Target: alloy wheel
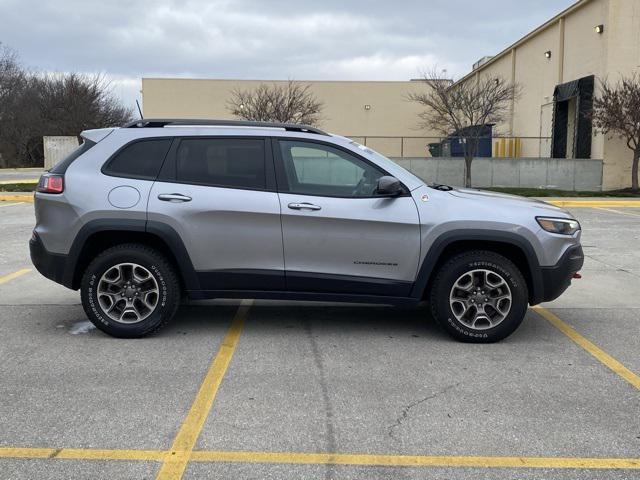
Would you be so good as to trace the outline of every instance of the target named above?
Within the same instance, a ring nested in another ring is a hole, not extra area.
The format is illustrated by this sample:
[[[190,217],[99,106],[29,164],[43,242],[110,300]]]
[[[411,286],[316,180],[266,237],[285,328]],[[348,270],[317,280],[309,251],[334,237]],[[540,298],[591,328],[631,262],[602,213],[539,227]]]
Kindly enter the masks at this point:
[[[159,289],[157,280],[147,268],[135,263],[121,263],[111,267],[104,272],[99,281],[97,291],[97,298],[101,309],[108,317],[119,323],[132,324],[140,322],[147,318],[156,309],[159,299]]]
[[[500,324],[509,313],[512,303],[512,295],[509,286],[504,278],[499,274],[493,271],[484,269],[476,269],[467,272],[460,276],[451,288],[449,300],[451,309],[456,319],[469,328],[480,330],[487,330]]]

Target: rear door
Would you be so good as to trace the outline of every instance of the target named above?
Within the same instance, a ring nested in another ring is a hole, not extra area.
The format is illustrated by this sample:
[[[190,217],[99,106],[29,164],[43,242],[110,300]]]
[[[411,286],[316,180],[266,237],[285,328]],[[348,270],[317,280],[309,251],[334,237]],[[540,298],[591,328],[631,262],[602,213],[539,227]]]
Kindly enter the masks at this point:
[[[367,160],[345,149],[325,143],[298,139],[276,139],[274,145],[281,211],[286,271],[287,290],[332,293],[347,293],[398,296],[408,296],[416,274],[420,251],[420,231],[417,207],[409,194],[392,198],[376,196],[375,191],[378,179],[387,173]]]
[[[254,137],[190,137],[176,139],[158,180],[153,185],[149,200],[148,221],[168,224],[177,232],[184,244],[195,268],[201,288],[205,290],[276,290],[284,288],[284,265],[279,201],[275,188],[275,178],[271,149],[267,139]]]

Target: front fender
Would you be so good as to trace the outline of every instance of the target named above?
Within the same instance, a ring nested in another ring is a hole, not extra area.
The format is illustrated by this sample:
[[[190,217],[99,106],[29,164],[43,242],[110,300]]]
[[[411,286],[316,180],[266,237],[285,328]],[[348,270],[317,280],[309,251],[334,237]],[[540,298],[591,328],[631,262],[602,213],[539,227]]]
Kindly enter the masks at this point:
[[[421,298],[434,272],[434,269],[446,248],[454,243],[462,241],[478,243],[478,248],[482,248],[482,242],[488,242],[505,244],[519,249],[526,259],[530,274],[529,283],[530,302],[533,306],[541,301],[544,293],[542,273],[535,248],[528,239],[516,233],[506,231],[477,229],[462,229],[450,230],[439,235],[431,244],[424,257],[411,293],[412,297],[417,299]]]

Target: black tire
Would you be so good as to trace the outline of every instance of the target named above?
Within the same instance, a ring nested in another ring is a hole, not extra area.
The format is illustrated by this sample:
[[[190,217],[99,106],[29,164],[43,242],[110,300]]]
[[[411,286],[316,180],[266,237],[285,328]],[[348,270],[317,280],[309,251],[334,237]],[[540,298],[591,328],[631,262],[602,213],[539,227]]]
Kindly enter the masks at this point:
[[[180,303],[181,295],[180,285],[174,269],[164,256],[152,248],[139,244],[123,244],[115,246],[104,251],[91,262],[84,273],[81,283],[81,297],[83,307],[90,321],[99,329],[112,336],[120,338],[139,338],[157,332],[172,319]],[[134,323],[123,323],[111,318],[101,306],[98,300],[97,291],[99,281],[108,270],[117,265],[125,263],[134,263],[143,267],[150,273],[156,283],[158,292],[155,307],[146,317]]]
[[[508,259],[496,253],[489,251],[475,250],[458,254],[444,263],[437,272],[430,293],[430,305],[433,316],[440,325],[454,338],[460,341],[476,343],[489,343],[499,341],[505,338],[515,331],[524,319],[528,304],[528,290],[526,282],[518,268]],[[483,329],[472,328],[458,319],[451,306],[450,295],[455,284],[464,274],[475,270],[487,270],[495,273],[501,277],[510,289],[511,299],[510,309],[504,318],[494,326],[483,325]]]

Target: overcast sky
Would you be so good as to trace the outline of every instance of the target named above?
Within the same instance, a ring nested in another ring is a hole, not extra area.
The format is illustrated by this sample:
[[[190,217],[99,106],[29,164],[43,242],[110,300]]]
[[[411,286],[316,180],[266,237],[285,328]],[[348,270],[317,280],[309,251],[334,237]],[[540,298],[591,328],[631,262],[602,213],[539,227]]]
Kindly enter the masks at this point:
[[[257,0],[126,0],[58,0],[52,1],[0,0],[0,41],[18,51],[25,66],[48,71],[103,72],[111,79],[114,91],[130,107],[139,95],[141,77],[175,77],[314,80],[320,79],[404,80],[419,76],[419,70],[435,65],[446,70],[449,77],[457,77],[469,71],[473,62],[483,56],[496,53],[571,4],[575,0],[416,0],[412,1],[318,0],[313,1]]]

